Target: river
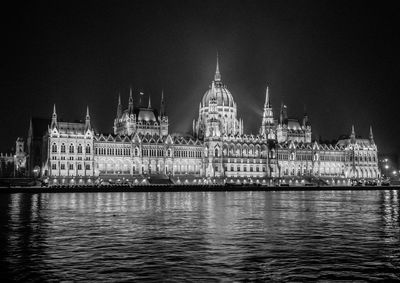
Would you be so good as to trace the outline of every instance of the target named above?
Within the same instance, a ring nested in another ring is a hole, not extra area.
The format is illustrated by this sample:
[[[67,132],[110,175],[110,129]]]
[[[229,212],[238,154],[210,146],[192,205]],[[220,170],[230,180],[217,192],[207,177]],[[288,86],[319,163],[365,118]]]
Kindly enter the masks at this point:
[[[78,193],[0,194],[0,255],[1,277],[16,281],[140,281],[193,281],[210,282],[255,280],[280,282],[340,280],[345,281],[400,280],[400,190],[346,191],[333,191],[222,192],[170,192]]]

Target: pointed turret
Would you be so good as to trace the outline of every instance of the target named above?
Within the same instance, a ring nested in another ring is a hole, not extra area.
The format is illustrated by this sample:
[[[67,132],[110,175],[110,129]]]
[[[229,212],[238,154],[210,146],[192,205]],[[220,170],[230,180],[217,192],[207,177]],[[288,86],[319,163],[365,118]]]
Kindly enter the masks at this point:
[[[90,129],[91,129],[90,121],[89,108],[87,105],[87,109],[85,121],[85,131],[89,130]]]
[[[118,119],[121,118],[122,114],[122,110],[121,97],[119,93],[118,100],[117,113],[117,117]]]
[[[151,107],[151,98],[149,94],[148,108],[150,109]]]
[[[216,70],[214,78],[214,81],[218,82],[221,81],[221,75],[219,69],[219,57],[217,52],[217,57]]]
[[[132,91],[132,87],[130,87],[130,91],[129,102],[128,110],[129,114],[132,114],[133,110],[133,100]]]
[[[355,131],[354,126],[353,124],[352,126],[350,138],[352,143],[354,143],[356,139]]]
[[[51,128],[57,127],[57,117],[56,110],[56,106],[54,103],[53,110],[51,125]]]
[[[373,135],[372,126],[370,126],[369,137],[370,142],[373,144],[374,144],[374,139]]]

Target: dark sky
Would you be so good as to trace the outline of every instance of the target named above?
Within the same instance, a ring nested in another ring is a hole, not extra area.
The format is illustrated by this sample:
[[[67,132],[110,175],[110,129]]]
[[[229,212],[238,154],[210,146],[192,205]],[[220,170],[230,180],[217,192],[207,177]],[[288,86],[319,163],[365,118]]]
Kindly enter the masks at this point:
[[[239,116],[244,118],[245,133],[257,133],[260,125],[266,85],[269,84],[276,118],[282,101],[288,106],[289,116],[301,117],[305,106],[311,120],[314,138],[333,139],[342,134],[349,134],[351,125],[355,125],[357,135],[368,136],[369,124],[373,126],[376,141],[381,152],[397,152],[400,139],[398,96],[399,92],[399,47],[398,10],[393,6],[362,1],[113,1],[58,1],[44,2],[34,1],[26,3],[14,1],[16,5],[2,8],[1,25],[2,53],[0,91],[1,112],[0,119],[0,152],[13,146],[17,136],[26,137],[30,116],[51,117],[53,103],[56,103],[59,117],[68,120],[83,119],[88,104],[93,124],[98,132],[111,132],[116,110],[118,92],[121,92],[123,104],[127,106],[130,85],[132,85],[137,104],[139,91],[151,96],[153,104],[158,107],[162,88],[166,98],[171,132],[187,132],[191,127],[192,119],[198,115],[198,104],[214,76],[217,49],[219,53],[222,78],[237,102]]]

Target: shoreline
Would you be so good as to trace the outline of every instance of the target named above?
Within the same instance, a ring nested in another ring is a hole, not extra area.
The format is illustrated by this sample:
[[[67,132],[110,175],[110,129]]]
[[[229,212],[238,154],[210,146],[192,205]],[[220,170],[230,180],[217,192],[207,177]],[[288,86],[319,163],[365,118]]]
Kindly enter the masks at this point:
[[[135,186],[131,187],[127,186],[113,186],[109,187],[105,186],[90,186],[57,188],[53,187],[0,187],[0,194],[21,193],[74,193],[81,192],[85,193],[104,192],[184,192],[227,191],[225,192],[234,191],[327,191],[358,190],[399,190],[400,186],[258,186],[254,185],[238,186],[208,185],[158,185],[145,185],[141,186]]]

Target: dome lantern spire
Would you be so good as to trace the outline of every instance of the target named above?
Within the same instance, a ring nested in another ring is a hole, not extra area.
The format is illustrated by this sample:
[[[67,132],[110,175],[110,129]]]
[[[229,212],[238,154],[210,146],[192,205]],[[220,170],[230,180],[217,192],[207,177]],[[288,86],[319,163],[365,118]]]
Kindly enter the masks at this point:
[[[266,89],[265,102],[265,107],[268,107],[269,109],[270,105],[270,100],[269,91],[269,87],[268,85]]]
[[[149,110],[151,107],[151,98],[149,94],[148,106]]]
[[[217,51],[217,57],[216,70],[214,78],[214,81],[221,81],[221,75],[219,69],[219,56]]]

